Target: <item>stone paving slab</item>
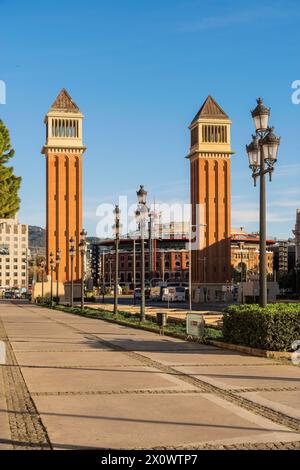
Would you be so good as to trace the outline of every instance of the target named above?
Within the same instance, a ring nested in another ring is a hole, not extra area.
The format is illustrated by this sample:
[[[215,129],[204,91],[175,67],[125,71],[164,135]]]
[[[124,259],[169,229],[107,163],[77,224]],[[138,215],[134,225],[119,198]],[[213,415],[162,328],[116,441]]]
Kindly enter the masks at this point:
[[[138,334],[131,334],[119,336],[115,335],[108,335],[105,339],[118,347],[123,348],[129,351],[147,351],[151,352],[156,351],[176,351],[184,349],[186,351],[199,351],[202,347],[196,343],[191,343],[185,342],[171,338],[165,339],[154,334],[150,332],[148,336],[143,335],[139,336]]]
[[[40,341],[12,341],[11,343],[13,348],[15,352],[20,351],[34,351],[38,352],[43,351],[80,351],[88,349],[91,350],[93,349],[98,350],[109,350],[109,347],[98,341],[92,340],[76,341],[60,340],[56,340],[52,340]]]
[[[185,350],[178,352],[141,352],[142,355],[156,361],[169,365],[183,364],[200,365],[235,365],[233,366],[242,365],[250,365],[254,364],[255,366],[268,365],[272,364],[277,365],[281,365],[281,363],[276,363],[272,360],[268,359],[255,357],[243,354],[227,351],[223,351],[218,348],[207,346],[200,346],[195,351]]]
[[[22,368],[23,375],[28,386],[32,393],[59,392],[63,392],[70,391],[74,392],[97,391],[118,389],[161,389],[168,388],[173,389],[177,387],[181,389],[188,389],[192,387],[179,381],[176,376],[167,375],[160,372],[153,368],[147,367],[124,368],[114,366],[110,367],[93,367],[95,368],[71,369],[58,369],[49,367],[40,369],[32,368]]]
[[[140,366],[140,362],[129,356],[121,352],[104,350],[92,350],[84,352],[71,352],[67,351],[61,352],[56,351],[48,352],[39,352],[38,356],[35,352],[15,352],[20,367],[33,367],[35,366],[40,368],[52,366],[55,367],[91,367],[104,366],[109,367],[118,365],[121,366]]]
[[[265,392],[262,391],[258,392],[251,392],[241,393],[241,395],[249,399],[254,402],[270,408],[276,411],[279,411],[289,416],[293,417],[300,419],[300,390],[295,391]]]
[[[300,368],[293,366],[286,365],[285,367],[270,365],[267,364],[260,367],[248,365],[247,368],[238,365],[234,368],[226,366],[210,366],[206,367],[200,366],[188,366],[179,367],[175,366],[176,370],[187,373],[208,383],[217,386],[226,390],[231,389],[256,388],[273,388],[271,387],[282,388],[291,387],[300,389]]]
[[[32,323],[22,324],[22,322],[18,322],[18,324],[12,323],[6,325],[6,331],[8,336],[12,335],[21,335],[28,334],[32,336],[36,335],[45,334],[45,333],[50,336],[52,335],[56,336],[57,334],[61,334],[61,326],[57,324],[51,323],[47,324],[43,323]],[[69,334],[72,332],[65,332]]]
[[[35,397],[35,401],[43,421],[46,426],[54,448],[60,449],[85,448],[108,448],[121,449],[143,447],[149,448],[157,446],[173,446],[194,443],[213,442],[221,439],[230,443],[239,440],[245,442],[255,442],[279,440],[297,440],[300,436],[283,427],[279,426],[264,419],[240,410],[224,401],[214,402],[210,396],[177,395],[163,396],[136,395],[128,396],[113,396]]]

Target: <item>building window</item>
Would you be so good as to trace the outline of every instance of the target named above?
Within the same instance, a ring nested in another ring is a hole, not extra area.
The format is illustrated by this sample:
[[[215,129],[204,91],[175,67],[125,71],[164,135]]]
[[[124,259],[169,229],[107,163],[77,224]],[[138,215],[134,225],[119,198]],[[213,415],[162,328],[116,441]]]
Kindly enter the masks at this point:
[[[192,128],[191,135],[191,147],[192,147],[197,144],[198,144],[199,138],[198,126],[193,129]]]
[[[202,128],[202,138],[203,142],[214,143],[228,143],[227,126],[204,125]]]

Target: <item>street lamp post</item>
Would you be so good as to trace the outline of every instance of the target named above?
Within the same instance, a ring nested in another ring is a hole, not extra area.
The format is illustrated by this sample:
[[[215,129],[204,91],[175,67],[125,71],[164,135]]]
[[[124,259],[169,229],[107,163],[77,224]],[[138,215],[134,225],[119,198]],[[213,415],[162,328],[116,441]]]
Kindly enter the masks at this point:
[[[102,254],[102,302],[104,305],[105,301],[105,251],[103,251]]]
[[[116,205],[115,208],[114,212],[115,218],[115,224],[113,227],[115,234],[115,269],[114,290],[114,314],[118,314],[118,300],[119,278],[119,252],[120,230],[120,210],[118,205]]]
[[[136,302],[135,298],[136,282],[136,240],[134,237],[133,242],[133,294],[134,292],[133,301],[134,306]]]
[[[44,279],[45,269],[46,263],[43,259],[40,264],[42,271],[42,300],[44,297]]]
[[[268,173],[271,182],[274,169],[274,165],[277,160],[277,156],[280,140],[273,132],[274,128],[270,128],[268,124],[270,113],[270,108],[265,107],[261,98],[257,99],[257,107],[251,112],[255,127],[255,135],[252,136],[252,142],[246,148],[249,160],[249,167],[251,169],[255,187],[257,178],[260,179],[260,264],[260,306],[264,309],[267,305],[267,287],[266,231],[266,184],[265,177]]]
[[[50,294],[51,308],[53,304],[53,278],[54,266],[55,262],[54,259],[54,255],[51,251],[50,256],[50,262],[51,280],[51,290]]]
[[[147,193],[144,188],[144,186],[140,186],[140,188],[137,192],[138,202],[138,207],[136,211],[136,218],[140,228],[141,250],[141,300],[140,319],[141,323],[145,321],[145,277],[145,230],[146,222],[149,212],[149,210],[146,204]]]
[[[111,255],[111,253],[109,253],[109,260],[108,258],[109,266],[109,285],[111,291],[112,283],[112,261],[110,257]]]
[[[196,240],[198,237],[198,229],[202,227],[206,227],[206,224],[192,224],[192,222],[190,223],[189,238],[189,311],[192,312],[192,239],[193,229],[196,229]],[[206,258],[203,259],[204,263],[204,268],[203,266],[204,272],[204,278],[205,280],[206,272]]]
[[[297,261],[297,263],[296,266],[294,268],[296,280],[296,292],[299,296],[300,298],[299,282],[300,265]]]
[[[84,229],[80,234],[81,238],[79,245],[79,249],[81,256],[81,309],[83,312],[84,308],[84,291],[85,271],[85,265],[86,245],[86,239],[87,233]]]
[[[71,296],[70,306],[73,307],[74,305],[74,259],[76,252],[75,245],[75,241],[73,237],[70,240],[70,246],[69,251],[70,259],[71,279],[71,291],[70,298]]]
[[[56,256],[56,303],[59,304],[59,269],[61,258],[61,250],[59,249],[57,249]]]

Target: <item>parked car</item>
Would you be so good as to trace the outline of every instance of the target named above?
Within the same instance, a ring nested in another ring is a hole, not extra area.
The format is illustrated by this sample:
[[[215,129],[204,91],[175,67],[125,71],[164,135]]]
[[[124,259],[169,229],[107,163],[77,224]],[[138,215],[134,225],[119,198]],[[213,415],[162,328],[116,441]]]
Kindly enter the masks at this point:
[[[14,293],[11,291],[5,291],[4,296],[5,299],[13,299],[14,297]]]
[[[137,300],[141,300],[141,290],[140,288],[136,288],[134,292],[134,298],[135,302]]]

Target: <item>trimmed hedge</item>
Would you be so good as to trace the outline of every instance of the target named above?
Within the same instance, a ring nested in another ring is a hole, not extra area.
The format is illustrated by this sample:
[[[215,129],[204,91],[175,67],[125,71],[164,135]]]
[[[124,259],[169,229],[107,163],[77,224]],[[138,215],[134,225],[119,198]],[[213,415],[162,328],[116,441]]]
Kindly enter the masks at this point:
[[[242,345],[260,349],[275,351],[291,351],[291,345],[296,340],[300,340],[300,304],[282,304],[270,304],[267,308],[263,309],[256,305],[245,305],[228,307],[225,311],[223,321],[223,336],[225,341],[234,344]]]

